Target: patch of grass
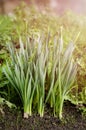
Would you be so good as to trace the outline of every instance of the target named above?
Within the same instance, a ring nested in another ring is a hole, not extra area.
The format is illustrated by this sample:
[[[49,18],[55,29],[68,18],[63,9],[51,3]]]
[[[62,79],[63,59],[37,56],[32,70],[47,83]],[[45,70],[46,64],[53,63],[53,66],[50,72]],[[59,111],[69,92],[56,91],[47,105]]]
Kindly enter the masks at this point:
[[[9,80],[16,90],[20,97],[23,105],[25,113],[28,113],[28,109],[31,116],[33,105],[41,116],[43,116],[46,103],[50,103],[50,105],[54,110],[54,115],[57,113],[61,119],[62,115],[62,111],[64,100],[68,100],[77,105],[81,102],[82,105],[85,104],[86,94],[84,93],[86,88],[86,51],[85,53],[86,47],[86,17],[84,16],[76,15],[71,12],[67,12],[61,16],[56,16],[50,15],[50,13],[46,11],[45,12],[40,12],[33,7],[27,7],[24,3],[15,9],[14,13],[10,16],[0,16],[0,82],[0,93],[7,93],[7,90],[3,91],[1,88],[7,86]],[[73,86],[73,81],[75,77],[75,70],[76,68],[75,61],[77,65],[77,73],[76,75],[77,79],[76,83],[77,88],[70,91]],[[8,78],[5,82],[5,77],[2,72],[3,67],[8,67],[4,69],[5,73]],[[9,45],[10,53],[8,51],[6,46],[8,42]],[[63,27],[63,31],[61,33],[59,30],[60,27]],[[19,41],[19,37],[22,37],[22,41]],[[64,40],[64,45],[62,39],[62,35]],[[10,46],[10,42],[14,43]],[[8,60],[8,64],[6,64],[6,60]],[[11,100],[11,93],[6,95],[10,95]],[[27,38],[25,37],[29,37],[29,42]],[[70,92],[70,95],[66,95]],[[73,53],[74,46],[75,49]],[[10,92],[10,88],[9,90],[8,94]],[[71,42],[71,44],[67,45]],[[72,41],[74,44],[73,46]],[[60,41],[57,40],[60,39]],[[11,54],[11,59],[10,57]],[[8,87],[11,88],[13,87]]]

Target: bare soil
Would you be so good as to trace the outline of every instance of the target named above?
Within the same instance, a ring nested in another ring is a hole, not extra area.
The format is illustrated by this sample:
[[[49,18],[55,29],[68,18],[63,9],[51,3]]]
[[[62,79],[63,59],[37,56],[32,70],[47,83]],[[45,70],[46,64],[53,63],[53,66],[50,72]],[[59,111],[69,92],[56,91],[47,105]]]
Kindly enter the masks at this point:
[[[67,104],[66,102],[64,106],[63,117],[63,121],[60,121],[57,117],[53,117],[52,110],[53,109],[48,109],[48,107],[47,105],[45,112],[46,110],[44,117],[42,118],[38,115],[37,114],[33,114],[32,116],[27,119],[24,119],[22,115],[22,111],[14,109],[11,109],[6,106],[2,106],[3,112],[1,109],[0,116],[0,130],[86,130],[86,117],[82,115],[81,111],[80,111],[76,108],[77,107],[71,104],[72,103],[67,102]]]

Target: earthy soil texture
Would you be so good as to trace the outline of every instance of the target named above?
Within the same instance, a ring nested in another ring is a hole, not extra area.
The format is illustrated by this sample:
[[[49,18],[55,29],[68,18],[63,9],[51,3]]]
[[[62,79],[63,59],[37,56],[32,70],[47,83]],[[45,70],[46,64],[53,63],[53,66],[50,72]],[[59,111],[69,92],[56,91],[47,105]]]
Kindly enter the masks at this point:
[[[52,110],[49,110],[47,105],[46,111],[45,109],[46,112],[43,118],[39,117],[39,115],[35,114],[34,114],[30,117],[28,119],[24,119],[22,116],[22,112],[20,110],[12,109],[11,109],[6,106],[2,106],[0,109],[1,109],[0,116],[0,130],[86,130],[86,117],[84,116],[82,116],[81,112],[76,108],[77,107],[73,105],[68,102],[66,104],[65,102],[63,116],[64,117],[63,121],[61,121],[57,118],[52,116]],[[3,112],[2,110],[3,108]]]

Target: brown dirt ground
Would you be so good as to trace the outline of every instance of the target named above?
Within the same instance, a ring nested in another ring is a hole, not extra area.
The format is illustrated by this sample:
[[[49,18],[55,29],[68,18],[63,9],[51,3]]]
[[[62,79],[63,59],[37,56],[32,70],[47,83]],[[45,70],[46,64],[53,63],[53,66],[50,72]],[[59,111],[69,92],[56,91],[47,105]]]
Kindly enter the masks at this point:
[[[86,130],[86,119],[85,115],[84,118],[81,113],[76,107],[76,106],[73,105],[68,102],[66,104],[65,102],[63,116],[64,118],[62,122],[56,117],[53,117],[52,112],[52,110],[48,110],[48,105],[47,107],[45,111],[46,111],[46,112],[43,118],[39,117],[39,115],[35,114],[34,114],[30,117],[28,119],[24,119],[22,116],[22,112],[20,110],[12,109],[8,108],[7,106],[3,106],[3,110],[4,114],[1,114],[0,112],[0,130]]]

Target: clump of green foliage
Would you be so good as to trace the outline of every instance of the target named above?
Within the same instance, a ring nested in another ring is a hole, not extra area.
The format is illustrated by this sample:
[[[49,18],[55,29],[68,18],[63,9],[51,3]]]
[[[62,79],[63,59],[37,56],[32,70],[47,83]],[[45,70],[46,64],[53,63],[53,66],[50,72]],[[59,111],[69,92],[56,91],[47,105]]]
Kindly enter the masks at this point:
[[[48,38],[41,38],[40,36],[36,39],[26,41],[25,47],[20,38],[20,46],[19,51],[14,49],[14,47],[10,46],[9,47],[11,58],[11,59],[10,63],[7,62],[6,66],[3,70],[7,78],[16,91],[19,95],[21,99],[23,105],[24,111],[24,117],[28,117],[28,115],[32,115],[32,113],[33,107],[37,108],[38,113],[42,116],[44,115],[44,108],[46,103],[49,102],[51,107],[53,107],[54,111],[54,115],[58,115],[61,120],[62,116],[62,111],[65,98],[66,97],[73,86],[76,74],[76,64],[75,66],[72,60],[72,53],[74,48],[72,43],[68,45],[67,49],[63,52],[63,42],[62,35],[60,41],[58,41],[56,37],[53,40],[53,42],[50,46],[50,42],[49,35],[48,33]]]

